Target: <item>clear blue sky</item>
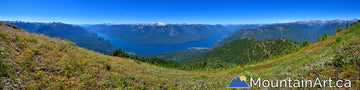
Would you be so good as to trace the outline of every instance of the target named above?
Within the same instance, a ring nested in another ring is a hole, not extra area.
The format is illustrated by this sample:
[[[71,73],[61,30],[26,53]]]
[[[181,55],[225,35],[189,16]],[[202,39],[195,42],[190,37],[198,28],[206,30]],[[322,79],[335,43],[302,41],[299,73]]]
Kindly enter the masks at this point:
[[[242,24],[265,23],[286,22],[304,20],[317,20],[348,19],[360,18],[360,0],[293,0],[215,0],[137,0],[0,0],[0,20],[11,20],[46,22],[54,22],[52,21],[76,24],[114,23],[152,23],[156,22],[171,23],[186,23],[219,24]]]

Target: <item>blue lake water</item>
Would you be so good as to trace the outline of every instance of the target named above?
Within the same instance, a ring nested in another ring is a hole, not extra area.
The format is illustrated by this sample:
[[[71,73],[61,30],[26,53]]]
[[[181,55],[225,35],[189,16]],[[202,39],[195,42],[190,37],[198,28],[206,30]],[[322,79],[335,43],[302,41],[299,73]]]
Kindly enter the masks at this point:
[[[97,36],[100,37],[104,38],[110,41],[111,44],[116,48],[121,48],[121,49],[126,51],[127,52],[133,52],[136,54],[155,54],[160,53],[169,52],[177,50],[183,50],[187,49],[191,47],[211,47],[213,41],[221,40],[222,39],[221,37],[226,34],[226,33],[218,35],[214,35],[208,38],[196,41],[191,41],[183,43],[175,44],[139,44],[123,40],[115,38],[106,34],[101,33],[94,31],[91,32],[97,33]]]

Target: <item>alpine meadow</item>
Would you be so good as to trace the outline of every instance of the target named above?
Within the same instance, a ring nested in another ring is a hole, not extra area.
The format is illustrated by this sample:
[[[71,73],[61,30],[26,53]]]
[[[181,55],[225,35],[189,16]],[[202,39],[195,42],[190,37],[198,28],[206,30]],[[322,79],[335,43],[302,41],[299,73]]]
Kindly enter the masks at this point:
[[[49,1],[37,0],[4,0],[0,9],[0,90],[65,90],[69,89],[82,90],[101,90],[105,89],[126,90],[225,90],[252,89],[272,89],[276,90],[283,89],[345,89],[356,90],[360,89],[360,15],[358,5],[359,1],[349,0],[306,0],[300,1],[266,0],[246,1],[220,0],[135,0],[104,0],[100,1],[92,0],[53,0]]]

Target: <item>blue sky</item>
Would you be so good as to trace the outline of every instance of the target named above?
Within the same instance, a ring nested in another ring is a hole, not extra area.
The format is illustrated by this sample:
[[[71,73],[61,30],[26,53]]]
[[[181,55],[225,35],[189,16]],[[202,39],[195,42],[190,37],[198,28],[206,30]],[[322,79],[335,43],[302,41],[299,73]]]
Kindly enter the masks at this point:
[[[359,7],[360,1],[354,0],[0,0],[0,20],[43,22],[61,22],[75,24],[85,24],[108,23],[152,23],[156,22],[171,23],[191,23],[195,24],[199,23],[204,24],[243,24],[266,23],[286,22],[304,20],[317,20],[348,19],[360,18],[360,9]]]

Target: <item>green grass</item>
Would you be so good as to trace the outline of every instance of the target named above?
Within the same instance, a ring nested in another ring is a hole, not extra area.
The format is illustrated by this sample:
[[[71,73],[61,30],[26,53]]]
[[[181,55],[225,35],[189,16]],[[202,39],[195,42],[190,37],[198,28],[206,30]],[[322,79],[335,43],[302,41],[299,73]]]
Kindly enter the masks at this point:
[[[5,34],[0,34],[0,39],[5,39]]]
[[[37,39],[35,38],[30,38],[29,40],[30,42],[34,42],[37,43]]]
[[[24,31],[9,26],[2,22],[0,29],[0,34],[3,34],[5,38],[0,40],[0,53],[4,53],[1,57],[1,65],[5,65],[7,69],[1,68],[1,70],[6,70],[6,76],[2,75],[0,83],[0,89],[22,88],[31,89],[97,89],[104,88],[127,89],[199,89],[211,88],[212,89],[225,89],[232,79],[239,75],[243,75],[248,77],[277,80],[288,78],[296,79],[300,77],[315,80],[316,77],[323,78],[344,79],[352,81],[352,89],[360,88],[360,61],[359,57],[360,35],[360,23],[358,22],[342,31],[337,33],[326,40],[304,47],[297,51],[278,57],[274,57],[251,64],[244,65],[229,69],[222,70],[202,71],[190,71],[165,68],[140,62],[136,62],[131,59],[116,57],[105,55],[82,48],[78,47],[71,42],[54,38],[50,38],[43,35],[35,34],[31,34]],[[325,65],[326,61],[331,64],[335,56],[340,54],[344,54],[344,62],[342,67],[337,67],[333,65]],[[336,42],[336,38],[342,36],[342,42]],[[31,42],[30,38],[35,38],[37,42]],[[9,81],[10,85],[4,87]],[[110,70],[106,69],[110,66]]]

